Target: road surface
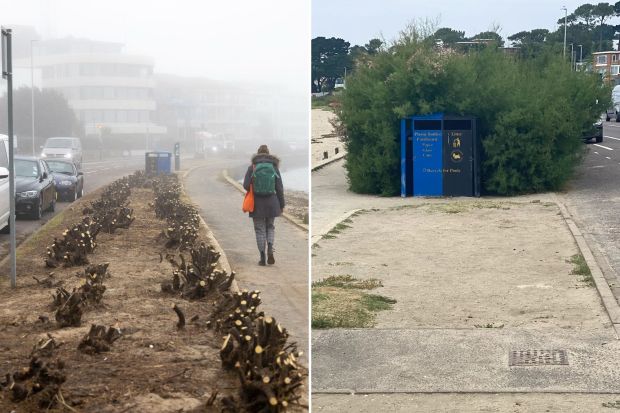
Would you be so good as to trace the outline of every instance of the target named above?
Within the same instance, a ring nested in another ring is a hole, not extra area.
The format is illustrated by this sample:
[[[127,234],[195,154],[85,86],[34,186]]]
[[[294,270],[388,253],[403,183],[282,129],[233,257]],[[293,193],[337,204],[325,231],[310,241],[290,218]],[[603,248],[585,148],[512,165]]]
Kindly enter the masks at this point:
[[[139,169],[144,169],[144,160],[141,156],[127,159],[117,159],[105,161],[84,162],[81,169],[84,173],[84,194],[88,193],[108,184],[121,177],[130,174]],[[35,232],[43,225],[61,211],[70,205],[70,202],[57,202],[55,213],[45,212],[41,220],[32,220],[28,218],[19,216],[16,221],[16,225],[17,231],[16,236],[18,244]],[[0,234],[0,261],[9,253],[9,234]]]
[[[620,296],[620,243],[620,123],[610,122],[604,122],[604,139],[601,144],[588,144],[588,153],[576,176],[564,198],[580,229],[585,235],[617,300]]]

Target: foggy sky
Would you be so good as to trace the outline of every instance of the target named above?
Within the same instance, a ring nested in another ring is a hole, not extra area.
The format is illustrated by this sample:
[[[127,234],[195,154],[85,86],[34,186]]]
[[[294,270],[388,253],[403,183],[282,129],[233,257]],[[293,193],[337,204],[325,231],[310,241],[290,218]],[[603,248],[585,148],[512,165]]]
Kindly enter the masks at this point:
[[[388,41],[393,40],[401,29],[413,20],[426,18],[439,21],[438,27],[448,27],[466,32],[467,37],[490,29],[495,25],[499,25],[502,29],[498,32],[505,38],[520,31],[538,28],[545,28],[553,31],[557,28],[556,22],[565,15],[561,7],[566,6],[570,15],[579,5],[589,1],[561,0],[471,0],[465,1],[443,0],[324,0],[312,0],[312,37],[322,36],[327,37],[340,37],[354,45],[362,45],[372,38],[382,36]],[[595,4],[599,1],[590,1]]]
[[[70,36],[125,43],[125,52],[150,56],[155,59],[155,72],[204,77],[219,80],[259,81],[277,84],[288,91],[309,92],[310,0],[248,0],[226,1],[184,0],[108,0],[104,1],[64,0],[0,0],[0,22],[3,26],[26,25],[34,26],[44,38]]]

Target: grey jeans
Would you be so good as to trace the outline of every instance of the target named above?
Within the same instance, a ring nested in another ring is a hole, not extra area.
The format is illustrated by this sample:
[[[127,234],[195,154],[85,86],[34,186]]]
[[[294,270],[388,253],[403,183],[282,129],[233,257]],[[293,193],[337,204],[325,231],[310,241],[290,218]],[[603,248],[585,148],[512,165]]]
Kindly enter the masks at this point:
[[[253,221],[257,244],[259,252],[265,252],[265,244],[267,243],[273,246],[274,242],[275,234],[274,217],[264,218],[258,218],[254,217]]]

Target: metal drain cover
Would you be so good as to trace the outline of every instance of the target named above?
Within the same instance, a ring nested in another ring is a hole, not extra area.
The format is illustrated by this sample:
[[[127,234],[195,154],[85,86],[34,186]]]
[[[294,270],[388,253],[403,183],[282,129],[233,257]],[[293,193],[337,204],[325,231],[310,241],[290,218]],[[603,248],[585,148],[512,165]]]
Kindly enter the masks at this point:
[[[568,365],[568,359],[566,350],[512,350],[509,355],[509,366],[536,366],[559,365]]]

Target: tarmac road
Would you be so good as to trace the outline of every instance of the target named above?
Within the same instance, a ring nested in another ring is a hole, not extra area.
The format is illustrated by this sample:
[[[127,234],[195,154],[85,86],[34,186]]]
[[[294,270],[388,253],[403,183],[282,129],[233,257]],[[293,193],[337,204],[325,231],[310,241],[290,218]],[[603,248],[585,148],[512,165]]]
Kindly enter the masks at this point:
[[[564,199],[579,228],[585,235],[601,268],[617,299],[620,299],[620,229],[620,123],[612,122],[604,122],[604,138],[601,144],[588,144],[588,153],[574,180],[570,186],[568,193],[564,194]]]
[[[127,159],[117,159],[105,161],[84,162],[82,168],[84,175],[84,194],[88,193],[108,184],[121,177],[130,174],[139,169],[144,169],[144,160],[141,156]],[[34,220],[24,217],[18,216],[16,220],[16,225],[17,231],[16,236],[18,244],[35,232],[43,225],[61,211],[72,204],[69,202],[63,202],[57,201],[55,213],[45,212],[41,220]],[[0,261],[9,253],[9,234],[0,234]]]

